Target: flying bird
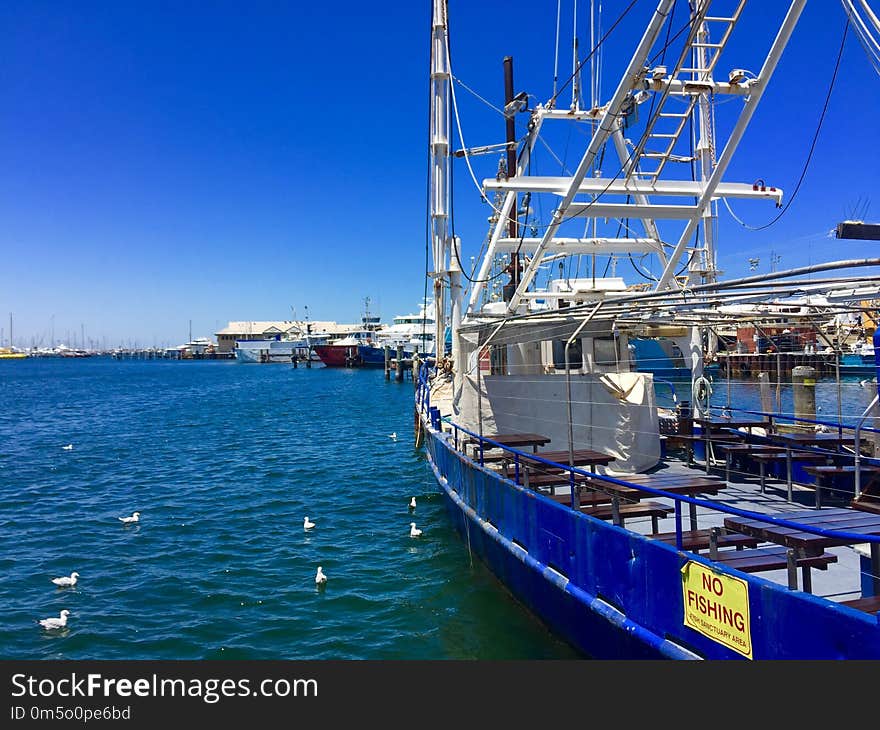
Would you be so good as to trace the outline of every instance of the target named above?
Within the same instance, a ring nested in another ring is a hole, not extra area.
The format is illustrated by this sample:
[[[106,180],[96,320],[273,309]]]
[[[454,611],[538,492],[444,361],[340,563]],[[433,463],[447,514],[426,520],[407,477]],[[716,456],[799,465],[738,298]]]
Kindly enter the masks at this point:
[[[139,517],[140,513],[136,511],[131,514],[131,516],[127,517],[117,517],[120,521],[126,524],[131,523],[135,523],[139,521]]]
[[[51,582],[60,587],[67,587],[74,586],[77,582],[79,573],[75,571],[70,574],[70,577],[64,576],[51,579]]]
[[[68,616],[70,612],[65,609],[60,612],[58,619],[53,617],[40,620],[39,623],[43,628],[48,630],[62,628],[66,626]]]
[[[303,525],[305,530],[307,530],[311,529],[315,527],[315,523],[311,521],[310,520],[308,516],[304,517],[304,521]]]
[[[409,533],[412,538],[418,537],[422,535],[422,530],[417,528],[415,522],[411,522],[410,525],[411,528]]]
[[[316,575],[315,580],[316,585],[324,585],[327,581],[327,576],[323,572],[321,566],[318,566]]]

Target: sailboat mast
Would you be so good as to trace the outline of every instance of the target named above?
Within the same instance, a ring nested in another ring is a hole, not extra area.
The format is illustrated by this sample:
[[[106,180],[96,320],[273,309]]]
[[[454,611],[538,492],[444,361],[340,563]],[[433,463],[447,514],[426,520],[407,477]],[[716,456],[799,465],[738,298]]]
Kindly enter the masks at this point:
[[[435,314],[435,350],[438,360],[443,351],[446,319],[445,306],[444,278],[448,275],[449,247],[448,221],[449,173],[450,162],[449,151],[449,87],[451,77],[447,52],[447,0],[434,0],[433,7],[430,83],[431,88],[430,107],[430,204],[431,238],[433,257],[433,291]]]

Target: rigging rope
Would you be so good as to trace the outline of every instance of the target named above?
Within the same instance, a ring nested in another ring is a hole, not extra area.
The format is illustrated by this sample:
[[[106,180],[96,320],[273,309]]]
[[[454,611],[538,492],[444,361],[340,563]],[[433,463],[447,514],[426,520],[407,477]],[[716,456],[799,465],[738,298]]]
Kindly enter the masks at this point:
[[[850,24],[849,16],[847,17],[834,69],[821,113],[803,169],[793,192],[787,203],[774,219],[761,226],[752,226],[745,223],[734,214],[726,198],[722,198],[728,210],[736,221],[748,230],[759,231],[769,228],[782,218],[793,203],[805,178],[818,141],[838,73]]]

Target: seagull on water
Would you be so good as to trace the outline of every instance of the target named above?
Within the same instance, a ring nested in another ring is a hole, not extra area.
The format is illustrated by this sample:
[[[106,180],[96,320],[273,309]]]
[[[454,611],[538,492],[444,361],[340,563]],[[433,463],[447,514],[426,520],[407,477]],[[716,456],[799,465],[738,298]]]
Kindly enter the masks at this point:
[[[39,623],[43,628],[48,630],[62,628],[66,626],[68,616],[70,612],[65,609],[60,612],[58,619],[53,617],[40,620]]]
[[[318,566],[316,575],[315,580],[316,585],[324,585],[327,581],[327,576],[323,572],[321,566]]]
[[[75,571],[70,574],[70,577],[64,576],[51,579],[51,582],[60,587],[67,587],[74,586],[77,582],[79,573]]]
[[[391,432],[393,433],[389,434],[389,438],[390,438],[395,441],[397,440],[397,436],[396,432]]]
[[[416,498],[413,496],[410,501],[408,506],[410,510],[415,510],[416,506]]]
[[[305,530],[307,530],[311,529],[315,527],[315,523],[311,521],[310,521],[308,516],[304,517],[304,521],[303,525]]]
[[[131,523],[135,523],[139,521],[139,517],[140,513],[136,511],[131,514],[131,516],[127,517],[117,517],[120,521],[126,524]]]
[[[63,450],[73,450],[73,444],[67,444],[62,447]]]
[[[422,535],[422,530],[417,528],[415,522],[411,522],[410,525],[411,528],[409,533],[412,538],[418,537]]]

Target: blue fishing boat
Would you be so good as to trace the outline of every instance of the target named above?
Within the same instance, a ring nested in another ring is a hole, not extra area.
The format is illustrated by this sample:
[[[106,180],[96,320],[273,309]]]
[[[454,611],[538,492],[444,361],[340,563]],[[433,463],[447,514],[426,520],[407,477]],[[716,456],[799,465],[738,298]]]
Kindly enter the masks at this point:
[[[855,306],[856,292],[880,286],[880,259],[848,259],[724,280],[715,269],[715,209],[719,199],[781,203],[784,191],[763,181],[726,182],[722,179],[804,10],[805,0],[794,0],[767,13],[775,24],[740,28],[745,2],[656,2],[610,97],[601,100],[595,70],[601,63],[601,40],[588,56],[594,73],[589,99],[577,84],[583,61],[569,80],[572,100],[562,108],[557,84],[540,104],[535,93],[514,93],[512,58],[505,59],[505,139],[499,145],[453,152],[451,119],[463,138],[452,69],[446,0],[434,0],[431,22],[429,208],[436,342],[451,327],[451,352],[418,371],[415,399],[417,443],[423,447],[454,526],[468,546],[531,612],[583,654],[595,658],[748,659],[880,659],[880,462],[873,420],[880,392],[858,417],[840,423],[817,420],[811,371],[792,372],[794,411],[746,411],[729,394],[723,409],[712,399],[725,389],[705,371],[718,348],[714,332],[739,325],[742,310],[756,327],[773,327],[781,306],[808,291],[826,297],[806,314],[819,322]],[[484,163],[479,200],[492,208],[479,262],[463,272],[463,227],[450,221],[452,158],[463,159],[474,179],[486,149],[497,149],[502,159]],[[633,365],[629,346],[653,337],[678,342],[689,383],[688,401],[662,418],[655,398],[655,373]],[[737,31],[766,34],[764,61],[745,59],[721,74],[715,64]],[[553,164],[536,159],[541,150],[576,138],[585,144],[557,177],[536,174]],[[603,256],[611,262],[632,256],[642,277],[654,271],[650,285],[595,275]],[[563,264],[572,257],[593,262],[588,276],[571,276]],[[501,296],[485,296],[485,286],[503,273],[510,277]],[[716,115],[725,114],[726,139],[713,128]],[[546,211],[545,220],[529,220],[533,210]],[[587,127],[579,137],[568,132],[577,123]],[[516,118],[522,118],[525,133],[516,135]]]

